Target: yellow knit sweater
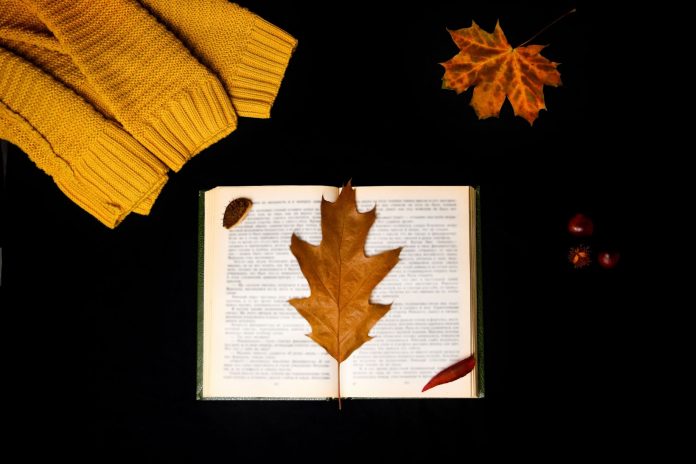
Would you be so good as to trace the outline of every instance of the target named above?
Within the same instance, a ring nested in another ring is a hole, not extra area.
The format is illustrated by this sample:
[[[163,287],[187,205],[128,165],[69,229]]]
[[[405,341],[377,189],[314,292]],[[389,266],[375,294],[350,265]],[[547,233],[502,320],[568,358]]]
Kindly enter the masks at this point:
[[[115,227],[130,211],[146,215],[165,182],[168,169],[179,170],[188,159],[236,129],[237,116],[268,118],[296,40],[285,32],[239,6],[222,0],[0,0],[0,136],[21,147],[43,171],[47,172],[66,195],[109,227]]]

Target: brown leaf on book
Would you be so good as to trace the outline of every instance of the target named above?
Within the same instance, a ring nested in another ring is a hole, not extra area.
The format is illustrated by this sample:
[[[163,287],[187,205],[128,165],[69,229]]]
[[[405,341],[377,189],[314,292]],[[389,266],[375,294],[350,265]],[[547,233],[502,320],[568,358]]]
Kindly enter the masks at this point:
[[[335,204],[322,199],[321,208],[322,241],[316,246],[303,241],[293,234],[290,248],[308,282],[311,293],[309,298],[296,298],[289,301],[310,324],[312,331],[308,336],[324,348],[339,364],[339,386],[338,395],[340,408],[340,363],[347,359],[350,354],[371,338],[369,331],[390,309],[391,305],[370,303],[371,292],[397,263],[401,248],[390,250],[367,258],[364,248],[368,233],[376,218],[375,208],[365,213],[358,212],[355,197],[355,191],[349,182],[342,190]]]

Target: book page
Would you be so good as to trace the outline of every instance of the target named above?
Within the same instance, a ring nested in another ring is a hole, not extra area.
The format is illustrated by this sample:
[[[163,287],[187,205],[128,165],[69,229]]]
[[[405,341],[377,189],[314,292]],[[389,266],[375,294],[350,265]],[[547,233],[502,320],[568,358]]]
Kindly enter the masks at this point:
[[[384,304],[393,303],[391,309],[369,332],[374,337],[355,352],[341,366],[342,391],[348,397],[474,397],[474,372],[462,379],[421,393],[422,387],[440,370],[472,354],[471,311],[470,304],[469,187],[357,187],[359,211],[364,212],[376,205],[377,218],[369,233],[366,245],[366,255],[371,256],[385,250],[403,246],[399,262],[373,292],[371,301]]]
[[[335,201],[337,193],[336,187],[290,186],[268,186],[264,187],[221,187],[206,193],[205,201],[204,302],[203,397],[328,397],[336,395],[336,362],[324,349],[304,335],[312,331],[306,320],[288,303],[288,299],[309,294],[309,288],[296,260],[289,250],[291,236],[294,231],[303,239],[317,244],[321,239],[320,206],[322,195],[329,201]],[[222,217],[228,202],[237,197],[247,197],[253,201],[253,207],[241,223],[229,230],[222,227]]]

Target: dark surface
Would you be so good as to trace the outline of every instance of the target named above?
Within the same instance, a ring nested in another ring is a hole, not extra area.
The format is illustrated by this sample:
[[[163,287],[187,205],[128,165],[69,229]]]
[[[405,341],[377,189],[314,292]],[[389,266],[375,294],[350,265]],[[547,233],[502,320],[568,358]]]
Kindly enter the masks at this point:
[[[5,393],[4,422],[11,425],[10,442],[18,444],[29,437],[36,451],[100,449],[116,455],[193,457],[215,454],[262,456],[270,452],[312,456],[311,443],[338,456],[363,443],[375,443],[371,456],[447,454],[531,449],[540,442],[568,446],[597,441],[612,428],[621,401],[597,418],[599,397],[611,395],[609,383],[622,369],[619,356],[630,347],[613,350],[610,319],[626,316],[627,273],[634,265],[629,186],[619,157],[635,148],[640,128],[620,129],[615,120],[636,118],[625,95],[606,84],[605,49],[599,40],[609,31],[606,14],[577,2],[457,2],[392,7],[353,2],[342,8],[295,2],[244,2],[246,6],[300,39],[270,120],[242,119],[235,133],[194,158],[168,182],[149,217],[132,216],[112,232],[68,200],[17,148],[10,145],[3,217],[3,356]],[[348,401],[340,414],[333,402],[195,402],[197,228],[197,192],[220,185],[307,184],[338,185],[351,178],[355,185],[480,184],[482,195],[487,398],[476,401]],[[533,42],[550,44],[543,54],[560,65],[564,87],[544,89],[548,108],[531,128],[505,104],[500,118],[478,121],[469,103],[471,91],[461,95],[440,89],[441,66],[458,51],[445,29],[468,27],[472,19],[489,31],[499,18],[510,43],[516,46],[575,5],[579,12],[561,21]],[[606,245],[620,249],[623,259],[616,269],[571,270],[567,262],[568,247],[578,242],[566,233],[566,221],[578,211],[594,217],[596,234],[589,242],[595,252]],[[589,420],[595,425],[588,431],[579,425]],[[610,101],[612,111],[599,111]]]

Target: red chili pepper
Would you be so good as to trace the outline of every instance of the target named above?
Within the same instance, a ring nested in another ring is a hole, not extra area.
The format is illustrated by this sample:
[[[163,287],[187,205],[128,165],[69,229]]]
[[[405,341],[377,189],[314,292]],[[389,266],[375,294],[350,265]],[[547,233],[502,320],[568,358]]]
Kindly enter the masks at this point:
[[[473,355],[446,368],[437,374],[423,387],[422,392],[424,392],[438,385],[451,382],[460,378],[468,374],[474,369],[476,361],[474,355]]]

